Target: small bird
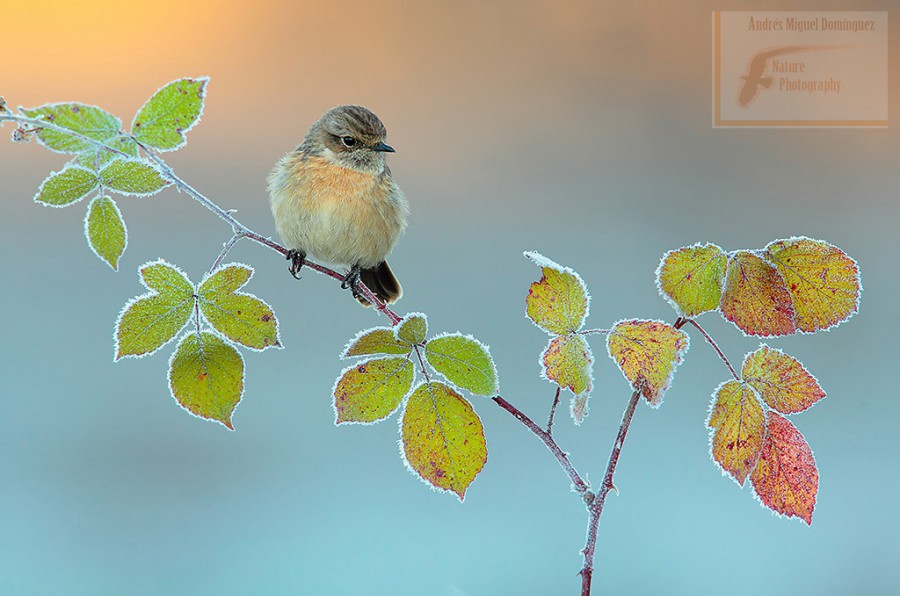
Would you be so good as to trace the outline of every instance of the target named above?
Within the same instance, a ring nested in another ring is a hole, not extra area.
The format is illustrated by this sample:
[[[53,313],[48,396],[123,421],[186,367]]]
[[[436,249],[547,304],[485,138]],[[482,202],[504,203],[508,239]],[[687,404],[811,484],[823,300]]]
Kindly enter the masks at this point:
[[[331,263],[350,267],[341,287],[351,289],[357,300],[366,307],[370,303],[355,290],[359,279],[380,299],[387,304],[395,302],[402,296],[402,288],[385,260],[407,225],[408,203],[402,191],[394,181],[384,155],[396,151],[385,143],[387,132],[381,120],[370,110],[357,105],[342,105],[329,110],[310,127],[301,145],[278,161],[268,178],[270,204],[278,233],[288,250],[289,270],[295,278],[308,255]]]

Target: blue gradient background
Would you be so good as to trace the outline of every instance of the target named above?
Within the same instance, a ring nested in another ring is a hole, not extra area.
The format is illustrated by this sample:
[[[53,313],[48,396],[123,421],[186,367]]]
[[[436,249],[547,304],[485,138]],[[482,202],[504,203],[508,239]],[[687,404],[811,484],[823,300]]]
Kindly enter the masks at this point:
[[[900,414],[897,375],[898,130],[713,130],[710,126],[710,10],[853,10],[852,2],[648,3],[627,7],[588,2],[249,4],[200,2],[184,6],[165,1],[142,7],[112,3],[28,3],[3,9],[11,24],[0,64],[0,92],[14,106],[72,99],[105,106],[126,120],[159,85],[181,76],[212,75],[205,118],[170,162],[181,175],[257,231],[274,234],[263,186],[268,170],[324,109],[345,101],[367,104],[384,119],[397,152],[390,165],[413,205],[412,225],[390,259],[406,290],[399,310],[428,312],[431,329],[472,333],[492,347],[505,397],[542,422],[553,394],[538,376],[537,356],[548,338],[523,317],[525,292],[539,272],[520,253],[531,248],[580,271],[594,294],[589,325],[601,328],[623,317],[674,319],[671,308],[656,293],[653,273],[664,251],[701,240],[728,248],[760,247],[774,239],[801,234],[829,240],[859,260],[865,288],[860,314],[831,332],[768,341],[800,359],[817,375],[829,398],[793,419],[814,450],[822,479],[812,527],[776,517],[720,473],[709,459],[705,421],[710,394],[728,373],[698,335],[660,410],[639,407],[600,529],[595,575],[598,594],[899,594],[896,438]],[[129,247],[116,275],[89,251],[82,235],[83,203],[64,210],[43,209],[30,201],[41,180],[65,161],[38,146],[0,145],[0,310],[3,314],[0,386],[0,595],[261,594],[531,595],[577,594],[586,515],[563,473],[537,440],[489,400],[473,400],[487,430],[489,462],[460,505],[451,495],[433,493],[405,470],[398,456],[396,416],[377,426],[336,428],[329,397],[343,344],[360,328],[384,323],[314,273],[295,283],[275,254],[246,242],[231,254],[257,268],[249,288],[275,307],[287,350],[246,354],[246,394],[234,417],[236,433],[186,415],[169,396],[165,376],[168,353],[112,364],[112,325],[122,304],[141,291],[135,270],[157,256],[180,264],[195,280],[204,274],[229,230],[190,198],[169,191],[152,198],[119,200],[129,229]],[[589,418],[579,429],[562,416],[555,432],[579,469],[598,483],[629,391],[596,336],[596,384]],[[701,319],[735,363],[758,345],[714,314]],[[890,64],[897,64],[900,34],[891,22]],[[891,67],[891,115],[898,111],[896,69]],[[866,10],[888,10],[892,3],[874,1]]]

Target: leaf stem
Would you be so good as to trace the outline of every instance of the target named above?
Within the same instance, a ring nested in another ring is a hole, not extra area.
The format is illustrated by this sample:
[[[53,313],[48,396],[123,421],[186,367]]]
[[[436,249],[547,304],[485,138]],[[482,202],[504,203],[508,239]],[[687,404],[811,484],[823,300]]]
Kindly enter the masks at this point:
[[[622,448],[639,400],[641,392],[636,389],[632,394],[627,406],[614,444],[609,459],[602,485],[595,498],[588,508],[589,515],[585,548],[582,552],[584,556],[584,566],[581,571],[582,579],[582,596],[590,596],[593,564],[600,518],[602,514],[606,497],[611,490],[617,490],[613,482],[613,478]]]
[[[557,386],[554,398],[549,415],[547,427],[547,434],[552,436],[552,430],[556,409],[559,403],[560,399],[560,388],[561,387]]]
[[[216,269],[221,265],[228,253],[244,236],[244,234],[240,232],[236,232],[223,246],[223,248],[218,256],[213,263],[209,270],[210,273]]]
[[[502,397],[498,395],[491,399],[525,426],[544,443],[557,460],[562,468],[568,475],[578,494],[584,498],[590,493],[588,484],[583,480],[569,460],[567,455],[549,433],[538,426],[525,414]]]
[[[741,381],[733,366],[715,341],[694,319],[687,319],[686,321],[696,328],[703,336],[709,344],[710,344],[727,367],[735,380]]]

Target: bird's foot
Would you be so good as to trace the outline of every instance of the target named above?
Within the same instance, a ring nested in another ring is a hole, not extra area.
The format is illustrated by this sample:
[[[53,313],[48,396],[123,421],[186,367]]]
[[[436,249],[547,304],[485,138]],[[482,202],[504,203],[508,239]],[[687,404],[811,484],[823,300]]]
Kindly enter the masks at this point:
[[[350,289],[354,297],[359,297],[360,295],[356,286],[360,279],[360,273],[361,269],[358,264],[352,266],[349,272],[345,276],[342,281],[341,286],[342,289]]]
[[[288,269],[292,276],[296,279],[300,279],[299,272],[304,264],[306,259],[306,255],[302,250],[292,249],[286,253],[286,260],[291,262]]]

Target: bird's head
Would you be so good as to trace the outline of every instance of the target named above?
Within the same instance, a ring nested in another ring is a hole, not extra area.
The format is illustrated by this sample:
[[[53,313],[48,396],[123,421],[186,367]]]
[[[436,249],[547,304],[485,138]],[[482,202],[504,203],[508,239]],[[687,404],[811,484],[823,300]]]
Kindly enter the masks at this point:
[[[394,152],[394,149],[385,143],[387,133],[384,125],[374,113],[362,106],[342,105],[329,110],[311,127],[304,141],[303,149],[324,157],[344,167],[371,173],[382,173],[385,168],[385,152]]]

